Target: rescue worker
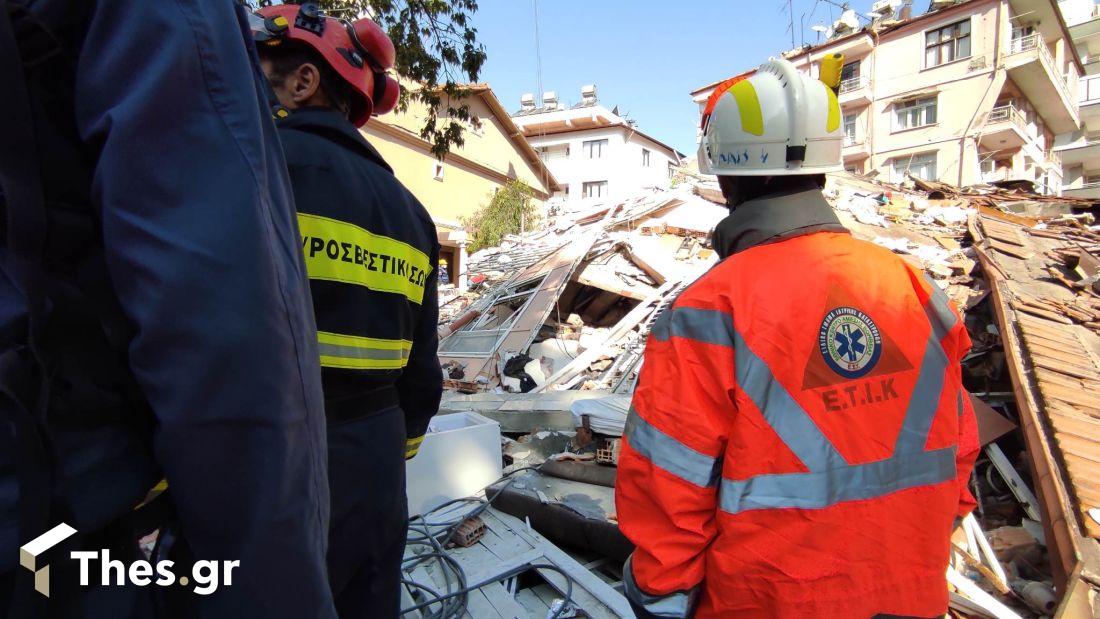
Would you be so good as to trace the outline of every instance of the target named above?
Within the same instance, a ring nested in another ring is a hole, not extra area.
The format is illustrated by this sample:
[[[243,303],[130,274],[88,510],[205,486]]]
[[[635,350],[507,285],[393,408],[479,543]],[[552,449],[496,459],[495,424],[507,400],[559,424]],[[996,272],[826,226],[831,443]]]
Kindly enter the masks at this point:
[[[639,617],[765,617],[864,618],[876,616],[938,617],[947,611],[946,573],[953,523],[975,505],[966,487],[978,447],[973,411],[961,382],[960,361],[971,344],[961,320],[940,288],[896,254],[848,235],[823,197],[824,173],[841,169],[841,113],[834,92],[782,60],[772,60],[750,75],[718,85],[706,106],[698,161],[702,172],[717,175],[732,212],[717,228],[713,240],[721,262],[689,287],[657,321],[650,336],[626,428],[616,487],[617,513],[622,531],[637,547],[624,568],[625,592]]]
[[[446,259],[441,259],[439,262],[439,283],[442,285],[448,285],[450,281],[448,270],[448,263]]]
[[[327,416],[332,514],[328,560],[329,576],[338,612],[343,617],[398,617],[400,566],[405,544],[407,517],[404,462],[415,455],[442,395],[442,375],[437,356],[437,266],[439,247],[433,222],[419,201],[396,179],[390,167],[357,129],[373,115],[389,112],[398,100],[398,83],[384,72],[394,65],[394,47],[381,29],[367,18],[350,23],[321,15],[313,4],[275,6],[260,10],[256,32],[263,67],[280,104],[289,114],[278,121],[299,214],[299,225],[314,299]]]
[[[151,617],[157,597],[176,617],[336,617],[324,564],[328,502],[322,391],[315,327],[289,183],[244,11],[233,0],[161,2],[148,1],[6,0],[0,7],[0,75],[6,91],[0,99],[0,203],[6,223],[0,248],[0,617]],[[172,585],[100,582],[104,559],[88,561],[88,584],[81,587],[72,551],[104,551],[126,568],[142,555],[137,536],[161,529],[154,561],[174,560]],[[19,548],[63,522],[74,530],[28,566]],[[198,579],[190,572],[189,558],[215,562],[214,593],[196,594]],[[142,499],[165,477],[170,490],[147,504]],[[49,598],[34,588],[49,585]]]

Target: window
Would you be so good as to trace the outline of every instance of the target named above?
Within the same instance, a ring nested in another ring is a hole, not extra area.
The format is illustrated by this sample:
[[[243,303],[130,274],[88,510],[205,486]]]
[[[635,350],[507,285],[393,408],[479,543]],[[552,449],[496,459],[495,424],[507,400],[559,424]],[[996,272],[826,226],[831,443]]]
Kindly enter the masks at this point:
[[[994,172],[995,168],[995,163],[993,159],[983,159],[980,163],[980,171],[983,178],[991,178]]]
[[[980,155],[982,158],[980,164],[981,177],[984,182],[991,182],[997,180],[1007,180],[1012,177],[1012,169],[1013,165],[1011,159],[995,159],[995,153],[985,153]]]
[[[544,163],[549,163],[552,161],[563,159],[568,159],[570,151],[568,143],[563,145],[559,145],[539,147],[538,150],[540,157]]]
[[[435,161],[433,167],[433,177],[435,180],[442,181],[444,178],[444,167],[441,162]]]
[[[894,105],[894,130],[897,131],[930,125],[937,123],[937,96],[933,96],[900,102]]]
[[[925,35],[925,68],[935,67],[955,60],[969,57],[971,53],[971,29],[970,20],[968,19],[934,30],[927,31]]]
[[[856,61],[849,62],[843,65],[841,75],[841,82],[853,79],[858,79],[860,75],[860,60],[854,60]]]
[[[842,94],[859,89],[862,85],[860,77],[860,61],[856,60],[845,64],[842,68],[841,76],[841,80],[839,84],[839,93]]]
[[[642,167],[650,167],[650,150],[643,148],[642,151]]]
[[[859,115],[855,113],[844,114],[843,121],[844,139],[843,146],[851,146],[858,143],[856,133],[856,121]]]
[[[1022,51],[1026,51],[1033,48],[1035,43],[1035,30],[1033,25],[1026,25],[1013,28],[1011,36],[1012,41],[1011,48],[1012,53]]]
[[[594,181],[592,182],[583,182],[583,198],[597,198],[607,196],[607,181]]]
[[[936,153],[924,153],[901,157],[897,158],[893,160],[893,182],[899,183],[905,180],[907,174],[926,180],[936,180]]]
[[[668,171],[668,176],[670,180],[675,179],[676,169],[676,165],[671,161],[667,163]]]
[[[596,140],[584,141],[582,145],[585,153],[585,158],[590,159],[595,159],[602,158],[603,153],[608,145],[608,139],[603,139],[601,140]]]

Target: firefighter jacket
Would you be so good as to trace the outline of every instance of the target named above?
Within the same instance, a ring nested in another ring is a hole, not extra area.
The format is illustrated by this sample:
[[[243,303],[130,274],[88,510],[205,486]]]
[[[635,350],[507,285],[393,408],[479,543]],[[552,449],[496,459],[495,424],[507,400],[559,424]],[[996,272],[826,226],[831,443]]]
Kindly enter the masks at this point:
[[[325,464],[325,421],[309,284],[297,234],[292,193],[243,8],[230,0],[181,2],[30,0],[22,3],[54,36],[34,40],[61,42],[66,95],[33,106],[38,148],[19,151],[21,158],[41,152],[43,185],[51,226],[44,254],[53,311],[43,339],[53,382],[43,423],[52,467],[44,490],[54,505],[42,532],[62,520],[79,532],[57,548],[128,518],[158,480],[167,478],[183,538],[198,560],[239,561],[232,583],[207,596],[182,593],[199,616],[306,617],[336,617],[325,568],[329,498]],[[33,435],[9,431],[14,407],[0,409],[0,580],[18,569],[18,548],[34,535],[20,530],[19,515],[29,499],[20,478],[27,463],[20,456]],[[6,264],[0,283],[0,350],[7,361],[17,351],[31,306]],[[140,590],[152,597],[154,587],[80,587],[83,616],[100,616]],[[5,183],[5,208],[28,209]],[[6,104],[17,90],[6,80]],[[2,55],[0,63],[18,64],[15,55]],[[22,122],[4,114],[3,123]]]
[[[867,618],[877,614],[939,616],[946,612],[949,539],[955,520],[975,505],[966,487],[978,448],[974,415],[961,381],[960,361],[971,344],[961,320],[940,288],[889,250],[853,238],[842,228],[816,186],[766,197],[740,205],[715,231],[718,253],[726,258],[691,286],[658,319],[647,343],[644,366],[628,418],[615,491],[620,528],[637,546],[624,571],[626,593],[640,616]]]
[[[442,392],[442,374],[437,355],[437,268],[439,248],[433,221],[418,200],[396,179],[391,168],[350,122],[334,110],[307,107],[277,122],[283,142],[298,211],[301,244],[309,274],[317,322],[326,409],[330,424],[344,422],[398,404],[405,413],[410,456],[414,454],[431,418],[437,411]]]

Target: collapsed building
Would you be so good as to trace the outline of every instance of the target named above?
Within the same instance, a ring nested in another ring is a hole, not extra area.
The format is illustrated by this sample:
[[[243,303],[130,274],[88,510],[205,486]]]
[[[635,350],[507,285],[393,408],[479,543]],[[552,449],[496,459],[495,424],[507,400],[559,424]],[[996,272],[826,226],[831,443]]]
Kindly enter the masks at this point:
[[[504,587],[476,603],[485,616],[537,616],[632,616],[621,598],[622,564],[632,547],[617,528],[614,504],[615,463],[649,328],[685,287],[717,262],[707,236],[726,212],[715,180],[681,171],[674,191],[649,190],[633,198],[551,217],[543,229],[515,236],[470,256],[471,291],[441,297],[440,352],[447,387],[440,413],[482,419],[499,432],[502,481],[496,472],[484,474],[485,494],[472,521],[461,514],[446,521],[453,550],[470,570],[488,559],[475,533],[459,545],[456,526],[520,546],[549,562],[530,589]],[[955,531],[949,581],[953,617],[1096,617],[1100,611],[1100,388],[1100,243],[1094,202],[1038,194],[1028,183],[1010,182],[961,188],[911,177],[900,185],[842,172],[829,177],[825,195],[843,224],[858,237],[891,249],[927,272],[958,306],[974,344],[962,370],[977,413],[982,448],[970,486],[980,505]],[[451,568],[419,564],[423,582],[446,589]],[[509,541],[519,523],[526,525],[519,541]]]
[[[651,319],[683,284],[691,281],[715,261],[714,252],[705,246],[707,234],[726,213],[726,209],[685,191],[651,191],[639,197],[614,204],[605,204],[591,211],[558,216],[546,230],[510,240],[506,247],[479,252],[471,257],[470,278],[492,288],[480,294],[468,294],[444,302],[442,316],[452,319],[444,330],[439,352],[449,387],[466,392],[501,389],[516,392],[540,391],[547,388],[609,386],[632,374]]]

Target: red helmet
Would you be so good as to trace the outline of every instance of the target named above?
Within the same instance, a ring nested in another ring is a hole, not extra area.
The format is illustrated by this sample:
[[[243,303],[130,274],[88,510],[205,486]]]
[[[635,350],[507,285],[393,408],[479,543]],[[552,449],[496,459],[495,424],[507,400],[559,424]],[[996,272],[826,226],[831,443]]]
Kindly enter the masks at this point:
[[[395,49],[387,35],[377,24],[366,18],[352,22],[324,16],[313,2],[301,5],[280,4],[259,9],[252,19],[253,36],[259,45],[280,45],[284,41],[298,41],[317,51],[333,70],[351,86],[354,95],[349,114],[351,120],[357,127],[365,124],[372,114],[385,114],[396,106],[400,90],[399,83],[385,72],[395,64]]]

